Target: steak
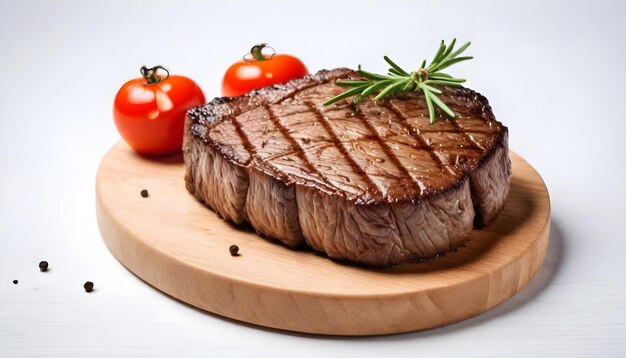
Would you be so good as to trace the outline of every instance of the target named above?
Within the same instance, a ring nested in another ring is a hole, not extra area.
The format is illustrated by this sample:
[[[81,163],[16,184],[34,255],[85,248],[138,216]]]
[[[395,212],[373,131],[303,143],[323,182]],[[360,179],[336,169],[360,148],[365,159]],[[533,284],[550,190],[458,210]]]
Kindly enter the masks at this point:
[[[186,168],[185,180],[188,191],[224,218],[238,224],[248,222],[263,236],[280,241],[291,248],[306,245],[335,259],[382,267],[438,256],[454,249],[465,241],[473,227],[482,227],[492,222],[503,208],[509,189],[511,165],[508,155],[508,129],[496,120],[485,97],[467,88],[444,88],[440,97],[458,116],[453,121],[438,113],[435,124],[430,124],[427,106],[421,93],[405,93],[379,102],[370,97],[356,104],[347,100],[324,108],[323,103],[346,89],[333,84],[336,79],[358,77],[354,70],[336,69],[253,91],[241,97],[216,98],[209,103],[190,110],[187,115],[183,149]]]

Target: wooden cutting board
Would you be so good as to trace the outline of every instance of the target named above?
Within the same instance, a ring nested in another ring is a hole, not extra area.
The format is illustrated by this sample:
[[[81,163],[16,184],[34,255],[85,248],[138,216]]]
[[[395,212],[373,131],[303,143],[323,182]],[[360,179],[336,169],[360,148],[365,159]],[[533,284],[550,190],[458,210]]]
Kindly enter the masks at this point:
[[[181,155],[159,158],[141,157],[122,142],[118,142],[104,157],[98,171],[96,183],[97,201],[97,216],[101,234],[107,246],[122,264],[149,284],[180,300],[213,313],[258,325],[293,331],[337,335],[376,335],[414,331],[443,325],[479,314],[505,301],[529,283],[541,266],[548,247],[550,219],[550,204],[547,190],[539,174],[519,155],[512,153],[513,177],[506,207],[495,222],[486,228],[473,231],[465,247],[441,257],[388,269],[368,269],[334,261],[309,251],[295,251],[258,236],[251,227],[238,227],[223,221],[186,191],[184,183],[184,166]],[[232,257],[228,251],[231,244],[240,246],[240,256]],[[150,192],[146,199],[140,195],[142,188]]]

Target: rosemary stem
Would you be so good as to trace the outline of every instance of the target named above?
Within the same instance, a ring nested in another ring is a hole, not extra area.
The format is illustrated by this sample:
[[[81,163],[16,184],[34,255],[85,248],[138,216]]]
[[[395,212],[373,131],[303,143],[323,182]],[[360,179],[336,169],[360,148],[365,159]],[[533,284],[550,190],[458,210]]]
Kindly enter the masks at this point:
[[[378,74],[363,70],[359,65],[357,73],[363,78],[359,79],[339,80],[334,83],[339,86],[351,88],[325,102],[324,106],[330,105],[353,96],[355,103],[369,96],[374,96],[374,100],[381,100],[389,96],[394,96],[402,92],[412,91],[423,92],[429,112],[430,123],[434,123],[436,118],[436,109],[438,108],[451,119],[455,118],[455,113],[438,96],[445,92],[436,86],[445,86],[449,87],[460,86],[466,79],[456,78],[440,71],[460,62],[470,60],[472,56],[459,56],[472,44],[468,42],[455,50],[456,39],[453,39],[448,46],[442,39],[433,60],[427,66],[425,59],[416,71],[408,72],[387,56],[382,57],[390,67],[387,75]]]

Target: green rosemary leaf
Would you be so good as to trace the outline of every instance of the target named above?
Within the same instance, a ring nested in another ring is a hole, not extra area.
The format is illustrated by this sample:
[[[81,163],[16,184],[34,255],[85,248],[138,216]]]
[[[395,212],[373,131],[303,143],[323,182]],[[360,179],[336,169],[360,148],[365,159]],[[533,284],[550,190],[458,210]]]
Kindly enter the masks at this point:
[[[382,75],[362,70],[360,64],[357,71],[364,79],[338,80],[337,85],[351,88],[327,101],[324,105],[328,105],[349,97],[355,96],[354,101],[357,102],[368,96],[373,96],[377,100],[403,92],[412,91],[423,92],[429,112],[430,122],[434,123],[436,116],[436,106],[451,118],[455,117],[454,112],[437,96],[444,93],[438,86],[458,86],[466,80],[454,77],[440,71],[460,62],[470,60],[472,56],[459,56],[472,44],[468,42],[455,50],[456,40],[454,38],[448,46],[442,40],[433,59],[429,64],[424,60],[416,71],[410,73],[406,71],[387,56],[382,57],[390,66],[387,75]]]
[[[441,94],[442,92],[442,91],[427,84],[428,83],[423,83],[423,88],[425,88],[431,92],[437,94]]]
[[[416,83],[412,81],[408,81],[406,85],[402,88],[401,92],[405,92],[410,91],[412,90],[415,84]]]
[[[334,83],[340,86],[347,87],[357,87],[363,85],[367,85],[371,82],[363,80],[362,80],[339,80]]]
[[[474,58],[470,56],[464,56],[466,57],[461,57],[450,59],[446,61],[441,63],[432,70],[434,71],[438,71],[446,68],[456,63],[472,59]]]
[[[436,72],[435,74],[429,75],[429,79],[427,80],[439,80],[453,82],[462,83],[466,81],[465,79],[455,78],[449,75],[443,74],[445,73]]]
[[[383,57],[386,62],[402,76],[410,76],[410,74],[408,73],[399,66],[388,57],[386,55]]]
[[[429,85],[448,86],[452,86],[452,87],[456,86],[460,86],[461,83],[465,81],[463,80],[462,82],[454,81],[436,80],[432,80],[430,79],[424,82],[425,83]]]
[[[400,81],[393,84],[387,87],[378,94],[374,99],[379,100],[383,98],[388,94],[406,84],[407,81],[410,81],[410,79],[405,79],[407,80]]]
[[[440,44],[439,50],[435,56],[432,61],[433,63],[438,61],[440,57],[446,49],[446,47],[443,39]],[[422,67],[424,66],[423,64]]]
[[[357,72],[364,77],[370,80],[386,80],[390,78],[387,76],[371,73],[367,71],[360,69]]]
[[[439,60],[445,60],[450,54],[454,48],[456,42],[456,38],[454,38],[448,46],[447,48],[444,52]]]
[[[453,78],[451,75],[439,72],[435,72],[435,73],[429,75],[429,78],[434,79],[434,78],[447,79]]]
[[[427,106],[429,112],[430,122],[431,124],[435,122],[435,112],[434,107],[432,101],[430,97],[431,96],[430,92],[426,89],[423,89]]]
[[[380,88],[389,85],[395,81],[393,80],[387,80],[383,81],[377,82],[373,84],[364,89],[360,95],[361,96],[363,97],[368,96],[373,93]]]
[[[453,58],[459,55],[467,49],[471,44],[471,42],[468,42],[463,45],[456,51],[449,56]]]
[[[397,76],[404,77],[406,76],[396,70],[392,68],[391,67],[388,71],[388,73],[391,77],[393,75]]]
[[[433,93],[431,96],[432,101],[452,118],[456,117],[455,116],[455,113],[442,101],[435,95]]]
[[[327,101],[322,105],[327,106],[334,103],[344,99],[358,94],[362,92],[362,91],[366,88],[362,86],[360,87],[356,87],[352,89],[342,93],[334,97]]]

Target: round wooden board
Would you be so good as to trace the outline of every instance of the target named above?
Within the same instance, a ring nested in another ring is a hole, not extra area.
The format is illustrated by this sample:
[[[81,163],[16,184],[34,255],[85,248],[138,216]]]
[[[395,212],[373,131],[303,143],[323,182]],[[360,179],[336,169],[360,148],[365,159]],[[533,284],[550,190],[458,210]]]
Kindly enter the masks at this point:
[[[457,251],[432,260],[403,265],[388,269],[370,269],[337,262],[309,251],[295,251],[259,236],[249,227],[237,227],[225,222],[186,191],[184,181],[184,166],[181,155],[162,158],[147,158],[136,154],[124,142],[119,142],[107,153],[99,167],[96,183],[98,222],[101,234],[110,251],[132,272],[161,291],[192,305],[223,316],[268,327],[301,332],[338,335],[374,335],[407,332],[439,326],[477,315],[505,301],[529,283],[543,262],[549,241],[550,205],[547,189],[538,173],[521,157],[512,152],[513,174],[510,193],[505,208],[496,221],[484,229],[472,231],[467,245]],[[228,249],[231,244],[239,245],[241,256],[231,257]],[[149,198],[140,197],[141,189],[149,190]]]

